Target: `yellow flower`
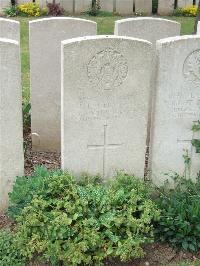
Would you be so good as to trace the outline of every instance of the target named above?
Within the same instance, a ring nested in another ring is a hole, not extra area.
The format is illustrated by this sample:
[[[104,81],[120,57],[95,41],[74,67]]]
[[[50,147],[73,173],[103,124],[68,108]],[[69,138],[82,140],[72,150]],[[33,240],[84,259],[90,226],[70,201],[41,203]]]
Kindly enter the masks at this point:
[[[26,4],[22,4],[18,6],[19,11],[24,14],[28,16],[37,16],[37,17],[41,16],[42,12],[42,9],[41,9],[39,4],[37,3],[24,3]]]

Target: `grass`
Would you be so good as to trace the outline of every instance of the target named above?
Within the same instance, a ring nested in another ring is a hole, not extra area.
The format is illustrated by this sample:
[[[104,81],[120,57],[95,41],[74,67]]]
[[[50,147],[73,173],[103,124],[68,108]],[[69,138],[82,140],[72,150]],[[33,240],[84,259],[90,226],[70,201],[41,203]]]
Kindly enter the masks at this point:
[[[33,19],[35,19],[36,18],[31,18],[19,17],[15,19],[21,22],[21,49],[22,71],[22,76],[23,98],[23,102],[25,103],[29,102],[30,81],[29,66],[29,59],[28,38],[28,22]],[[97,22],[98,28],[98,34],[113,34],[114,30],[114,25],[115,21],[123,18],[120,16],[113,16],[109,13],[102,12],[101,15],[100,15],[96,17],[92,17],[88,15],[83,15],[79,17],[92,20],[96,22]],[[163,18],[174,20],[181,23],[182,27],[181,32],[181,34],[192,34],[193,31],[195,18],[187,17],[165,17]]]

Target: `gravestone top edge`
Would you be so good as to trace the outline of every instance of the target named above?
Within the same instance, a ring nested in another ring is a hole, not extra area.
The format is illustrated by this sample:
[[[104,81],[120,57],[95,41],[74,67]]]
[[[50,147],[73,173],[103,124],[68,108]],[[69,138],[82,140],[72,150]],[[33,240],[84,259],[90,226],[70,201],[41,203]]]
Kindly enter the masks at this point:
[[[115,23],[118,24],[126,22],[137,21],[160,21],[172,23],[180,26],[181,28],[181,24],[178,22],[172,20],[160,18],[148,17],[139,17],[135,18],[131,18],[116,20]]]
[[[152,43],[148,41],[142,39],[129,37],[123,36],[107,35],[95,35],[93,36],[79,37],[70,39],[68,40],[63,40],[61,43],[63,46],[68,44],[80,42],[84,41],[93,40],[107,40],[105,39],[114,40],[126,40],[140,42],[145,44],[150,47],[152,47]]]
[[[93,21],[85,19],[70,17],[52,17],[50,18],[35,19],[30,21],[29,20],[29,25],[36,24],[34,23],[39,23],[47,21],[47,22],[50,21],[66,21],[64,20],[68,21],[72,20],[73,21],[87,22],[92,24],[97,25],[97,23]]]
[[[18,25],[20,25],[20,23],[21,22],[10,19],[4,18],[0,18],[0,22],[3,21],[11,23]]]
[[[18,41],[6,38],[0,38],[0,42],[3,43],[8,43],[12,44],[19,45],[19,42]]]
[[[185,40],[186,41],[197,39],[195,40],[200,40],[200,34],[199,36],[197,35],[184,35],[180,36],[170,37],[158,40],[156,43],[157,48],[161,47],[159,46],[168,45],[172,45],[170,44],[178,42],[183,41]]]

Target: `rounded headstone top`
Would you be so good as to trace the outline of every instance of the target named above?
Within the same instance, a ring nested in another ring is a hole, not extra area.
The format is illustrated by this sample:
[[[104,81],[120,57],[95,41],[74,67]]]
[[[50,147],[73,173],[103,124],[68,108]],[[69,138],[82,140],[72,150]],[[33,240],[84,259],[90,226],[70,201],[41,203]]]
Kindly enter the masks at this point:
[[[154,21],[159,23],[160,22],[164,22],[171,23],[179,25],[181,25],[180,23],[175,21],[161,18],[147,17],[139,17],[135,18],[130,18],[118,20],[114,23],[122,23],[134,21],[149,21],[153,22]]]
[[[101,40],[110,39],[110,40],[114,39],[123,40],[127,40],[131,41],[140,42],[147,45],[152,46],[152,43],[146,40],[141,39],[137,38],[123,36],[107,35],[94,35],[96,36],[92,36],[80,37],[74,38],[67,40],[61,41],[62,45],[70,44],[71,43],[87,41],[91,40]]]
[[[49,18],[36,19],[29,21],[29,23],[30,25],[36,23],[46,22],[53,21],[74,21],[79,22],[77,21],[82,22],[91,23],[95,25],[97,25],[97,23],[93,21],[79,18],[69,17],[51,17]]]

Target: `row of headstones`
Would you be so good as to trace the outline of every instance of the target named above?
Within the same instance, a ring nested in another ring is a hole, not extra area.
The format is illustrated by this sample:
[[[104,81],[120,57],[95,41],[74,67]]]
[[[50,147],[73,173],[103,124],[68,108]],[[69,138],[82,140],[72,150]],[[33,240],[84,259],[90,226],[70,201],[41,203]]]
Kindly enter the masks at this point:
[[[116,12],[122,14],[130,14],[134,12],[138,13],[142,13],[151,14],[152,12],[152,0],[100,0],[101,11]],[[92,0],[57,0],[65,10],[70,13],[79,13],[87,11],[91,8]],[[175,5],[175,0],[158,0],[158,14],[169,14],[173,12]],[[196,1],[198,0],[177,0],[177,6],[181,8],[190,5],[197,4]],[[11,0],[0,0],[0,9],[9,5],[10,5]],[[33,0],[18,0],[16,3],[21,4],[29,2],[33,2]],[[45,7],[47,2],[46,0],[40,0],[40,6]]]
[[[196,5],[198,4],[198,0],[158,0],[158,14],[161,15],[166,15],[171,14],[174,10],[176,8],[183,8],[187,6]]]
[[[144,178],[146,143],[150,141],[150,168],[153,182],[160,185],[166,178],[165,174],[171,170],[182,173],[186,170],[182,157],[184,148],[188,150],[192,163],[190,170],[191,177],[198,171],[200,158],[191,144],[191,140],[200,136],[194,135],[191,129],[194,122],[200,119],[200,36],[180,36],[180,24],[169,20],[148,18],[127,19],[115,22],[115,36],[97,36],[96,23],[86,20],[62,17],[37,20],[30,22],[30,63],[33,149],[41,151],[61,151],[62,156],[62,168],[67,169],[79,176],[83,171],[92,174],[100,174],[105,178],[112,177],[117,170],[123,170],[128,173],[133,173],[140,178]],[[16,176],[23,174],[23,143],[22,130],[20,68],[19,33],[19,23],[11,20],[0,19],[0,130],[0,210],[6,206],[8,193]],[[156,46],[156,40],[171,36],[178,36],[159,40]]]

